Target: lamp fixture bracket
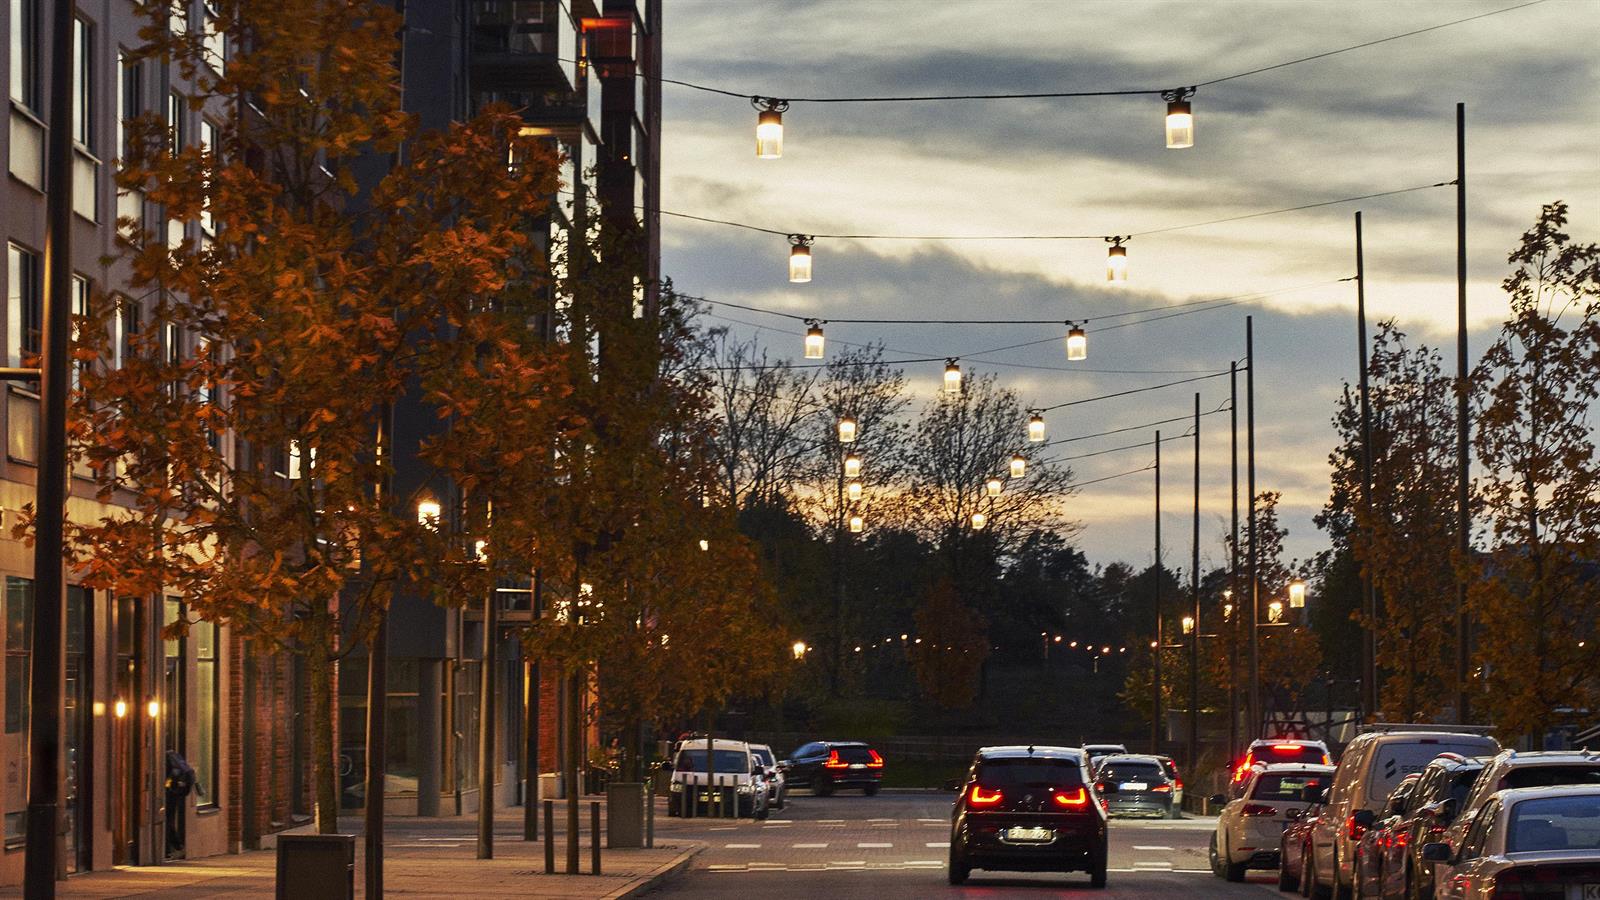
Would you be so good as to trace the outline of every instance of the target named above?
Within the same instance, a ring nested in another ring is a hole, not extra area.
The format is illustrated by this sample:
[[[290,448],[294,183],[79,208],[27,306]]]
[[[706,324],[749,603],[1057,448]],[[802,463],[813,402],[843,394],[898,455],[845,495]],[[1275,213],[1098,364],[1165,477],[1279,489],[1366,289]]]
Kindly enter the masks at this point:
[[[781,113],[787,111],[789,107],[789,101],[784,99],[758,96],[751,96],[752,107],[759,111],[771,111]]]
[[[790,243],[796,247],[810,247],[813,243],[814,237],[810,235],[795,233],[788,236]]]
[[[1104,240],[1114,246],[1121,246],[1126,242],[1131,240],[1132,235],[1126,236],[1114,236],[1104,236]]]
[[[1163,99],[1169,102],[1188,100],[1194,96],[1196,92],[1196,86],[1188,86],[1162,91],[1161,95]]]

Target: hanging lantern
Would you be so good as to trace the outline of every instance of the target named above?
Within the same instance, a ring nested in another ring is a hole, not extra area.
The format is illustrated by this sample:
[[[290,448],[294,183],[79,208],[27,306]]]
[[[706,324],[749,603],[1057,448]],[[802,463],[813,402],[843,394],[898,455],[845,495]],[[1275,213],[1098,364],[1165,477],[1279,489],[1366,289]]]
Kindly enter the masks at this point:
[[[962,378],[960,368],[956,358],[949,358],[944,373],[943,389],[945,394],[955,394],[960,392]]]
[[[698,543],[699,547],[702,551],[709,551],[709,541],[706,539],[700,539]]]
[[[1081,361],[1087,358],[1087,342],[1086,333],[1081,325],[1073,324],[1066,339],[1066,352],[1068,361]]]
[[[1191,616],[1184,616],[1181,620],[1181,628],[1183,634],[1188,635],[1193,633],[1195,626],[1195,619]]]
[[[1303,579],[1296,577],[1288,585],[1289,606],[1294,609],[1301,609],[1305,607],[1306,599],[1306,584]]]
[[[1225,602],[1222,607],[1222,612],[1224,620],[1230,620],[1233,612],[1234,606],[1231,602]]]
[[[1273,600],[1268,607],[1268,618],[1270,623],[1276,623],[1281,621],[1283,614],[1283,604],[1279,601]]]
[[[1046,438],[1046,431],[1044,417],[1038,412],[1033,412],[1030,416],[1028,424],[1028,438],[1030,442],[1043,442]]]
[[[863,490],[861,482],[857,481],[852,481],[847,484],[846,491],[847,498],[852,502],[857,502],[862,498]]]
[[[809,359],[822,359],[824,355],[825,338],[824,333],[819,321],[814,319],[807,319],[808,328],[804,340],[804,358]]]
[[[852,443],[856,441],[857,431],[857,423],[852,417],[844,416],[839,419],[838,424],[838,438],[841,443]]]
[[[848,454],[844,460],[844,474],[846,478],[858,478],[861,473],[861,458],[854,454]]]
[[[973,530],[980,531],[984,529],[987,522],[987,518],[985,514],[981,512],[974,512],[971,516],[970,522]]]
[[[851,533],[862,533],[864,529],[864,519],[861,515],[857,514],[851,516],[849,520],[849,528]]]
[[[1127,256],[1126,249],[1122,243],[1126,238],[1119,235],[1105,238],[1112,245],[1108,250],[1106,281],[1116,284],[1125,283],[1128,279]]]
[[[782,114],[788,107],[788,101],[774,98],[754,97],[751,104],[758,110],[758,122],[756,132],[756,156],[761,159],[776,159],[782,156],[783,133]]]
[[[813,239],[810,235],[796,234],[790,234],[789,239],[792,246],[789,259],[788,278],[791,283],[806,283],[812,281],[812,267],[811,246]]]
[[[1026,471],[1026,459],[1020,454],[1015,454],[1010,458],[1009,469],[1011,478],[1019,478],[1023,477]]]
[[[152,698],[147,700],[146,707],[147,717],[151,719],[156,719],[160,716],[161,710],[161,704],[159,700]]]
[[[795,641],[791,648],[794,660],[802,660],[805,656],[809,648],[805,641]]]
[[[1179,149],[1193,147],[1195,134],[1194,121],[1190,99],[1195,93],[1195,89],[1190,87],[1164,91],[1162,97],[1167,100],[1166,129],[1166,148],[1171,149]]]
[[[1003,483],[998,477],[990,477],[986,483],[986,494],[990,497],[997,497],[1001,495]]]

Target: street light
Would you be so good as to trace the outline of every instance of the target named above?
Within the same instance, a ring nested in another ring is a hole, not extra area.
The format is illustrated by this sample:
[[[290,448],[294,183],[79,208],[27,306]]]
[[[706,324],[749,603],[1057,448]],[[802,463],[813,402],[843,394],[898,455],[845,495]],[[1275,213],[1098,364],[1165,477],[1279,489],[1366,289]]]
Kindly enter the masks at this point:
[[[709,541],[706,539],[700,539],[698,543],[699,547],[702,551],[709,551]]]
[[[1128,238],[1120,236],[1112,236],[1105,239],[1113,245],[1108,250],[1106,280],[1114,284],[1126,283],[1128,279],[1127,251],[1122,242]]]
[[[864,518],[858,514],[850,516],[849,523],[849,529],[851,533],[862,533],[864,529]]]
[[[1027,463],[1026,459],[1020,454],[1014,454],[1011,458],[1009,464],[1009,473],[1011,478],[1020,478],[1025,475]]]
[[[1293,609],[1304,609],[1306,601],[1306,584],[1303,579],[1296,577],[1290,581],[1288,586],[1289,606]]]
[[[973,512],[970,519],[973,530],[980,531],[985,528],[987,521],[987,516],[981,512]]]
[[[433,531],[437,531],[442,513],[442,507],[439,502],[432,500],[422,500],[417,503],[417,512],[418,522]]]
[[[844,475],[848,478],[856,478],[860,477],[862,465],[860,457],[853,453],[846,455],[844,462]]]
[[[1028,441],[1037,443],[1045,441],[1046,437],[1046,430],[1045,421],[1041,413],[1036,411],[1031,413],[1028,425]]]
[[[986,492],[988,497],[997,497],[1001,495],[1002,489],[1002,480],[996,477],[991,477],[986,482]]]
[[[1086,333],[1082,326],[1078,324],[1072,324],[1066,339],[1067,360],[1072,361],[1081,361],[1086,359],[1087,342]],[[1125,255],[1124,258],[1124,273],[1125,271]]]
[[[1182,633],[1186,635],[1192,634],[1195,628],[1195,620],[1193,616],[1184,616],[1181,620]]]
[[[1192,86],[1162,92],[1162,97],[1167,100],[1166,129],[1166,148],[1171,149],[1180,149],[1193,147],[1195,131],[1192,107],[1189,99],[1194,95],[1195,90]]]
[[[1283,603],[1274,599],[1268,606],[1268,618],[1270,623],[1277,623],[1281,621],[1283,614]]]
[[[128,705],[125,700],[119,698],[114,702],[113,709],[114,715],[118,720],[126,717],[128,710]]]
[[[758,112],[758,123],[756,131],[756,156],[761,159],[774,159],[781,158],[783,137],[782,112],[788,108],[788,101],[775,98],[754,97],[751,102]]]
[[[824,332],[819,321],[814,319],[807,319],[808,328],[804,340],[804,358],[809,359],[822,359],[824,355],[825,339]]]
[[[791,648],[793,656],[795,660],[803,660],[809,648],[805,641],[795,641]]]
[[[811,245],[813,241],[812,236],[801,234],[791,234],[788,239],[792,243],[788,269],[790,283],[806,283],[812,281],[812,266]]]
[[[838,435],[840,443],[855,443],[857,436],[857,423],[852,417],[844,416],[839,419],[838,424]]]
[[[146,710],[148,718],[155,719],[159,717],[161,710],[161,704],[158,699],[152,698],[147,701]]]
[[[956,358],[948,358],[944,373],[943,388],[945,394],[955,394],[960,392],[961,386],[961,371]]]
[[[861,500],[863,491],[863,487],[860,481],[852,481],[848,483],[846,490],[847,498],[852,502]]]

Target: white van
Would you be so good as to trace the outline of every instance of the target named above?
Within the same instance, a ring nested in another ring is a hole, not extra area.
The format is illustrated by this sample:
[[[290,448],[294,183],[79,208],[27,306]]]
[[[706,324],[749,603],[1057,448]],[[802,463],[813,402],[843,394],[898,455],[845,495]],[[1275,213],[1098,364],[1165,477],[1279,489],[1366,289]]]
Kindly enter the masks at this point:
[[[670,784],[669,815],[705,815],[714,810],[714,798],[726,803],[736,802],[738,816],[766,819],[770,808],[766,770],[747,742],[714,738],[708,766],[707,740],[699,739],[683,741],[675,758]]]
[[[1356,737],[1346,748],[1336,768],[1324,809],[1311,830],[1309,876],[1312,897],[1326,897],[1330,893],[1338,900],[1351,896],[1355,849],[1368,824],[1386,802],[1391,792],[1407,774],[1417,773],[1441,753],[1454,752],[1466,757],[1488,756],[1500,751],[1497,740],[1470,727],[1452,731],[1452,726],[1378,724]]]

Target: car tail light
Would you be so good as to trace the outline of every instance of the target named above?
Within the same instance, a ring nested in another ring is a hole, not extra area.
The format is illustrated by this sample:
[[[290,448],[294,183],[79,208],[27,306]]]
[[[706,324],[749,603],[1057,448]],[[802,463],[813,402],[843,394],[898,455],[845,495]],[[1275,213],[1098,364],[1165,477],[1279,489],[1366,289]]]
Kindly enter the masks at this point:
[[[1346,823],[1346,830],[1347,838],[1352,841],[1360,840],[1366,829],[1357,822],[1356,818],[1352,815],[1347,818]]]
[[[1063,807],[1078,809],[1086,807],[1089,800],[1089,795],[1085,788],[1081,786],[1070,792],[1062,790],[1054,793],[1053,798],[1056,804]]]
[[[1246,817],[1261,816],[1274,816],[1278,814],[1278,809],[1272,806],[1252,803],[1242,807],[1241,814]]]
[[[1323,753],[1322,758],[1322,765],[1331,765],[1331,759],[1327,753]]]
[[[876,750],[869,750],[870,758],[868,765],[869,768],[875,768],[880,769],[884,767],[884,760]]]
[[[1095,791],[1099,793],[1104,793],[1107,789],[1106,783],[1102,782],[1097,782],[1094,786]]]
[[[1165,784],[1156,785],[1151,788],[1152,792],[1161,793],[1170,793],[1172,790],[1172,786]]]
[[[1182,790],[1184,786],[1182,780],[1180,778],[1175,780],[1174,785],[1175,789]]]
[[[969,795],[969,802],[976,806],[993,806],[1001,802],[1004,794],[999,790],[987,791],[980,785],[974,784]]]
[[[1290,743],[1279,744],[1273,745],[1272,749],[1276,752],[1283,753],[1294,753],[1300,751],[1302,745]]]
[[[837,750],[830,751],[829,757],[823,764],[824,768],[834,769],[847,768],[849,764],[841,760]]]

